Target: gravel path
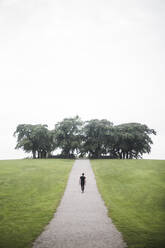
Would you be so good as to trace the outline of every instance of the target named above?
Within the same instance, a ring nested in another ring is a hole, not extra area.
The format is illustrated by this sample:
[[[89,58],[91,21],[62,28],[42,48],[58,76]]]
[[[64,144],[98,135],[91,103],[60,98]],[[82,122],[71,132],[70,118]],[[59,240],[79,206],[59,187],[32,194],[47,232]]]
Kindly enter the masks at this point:
[[[49,224],[35,242],[33,248],[102,248],[122,248],[126,247],[125,243],[123,242],[121,234],[117,231],[111,220],[107,215],[107,210],[103,202],[97,189],[95,179],[89,160],[76,160],[71,172],[66,190],[63,197],[60,205],[57,210],[53,218]],[[84,172],[87,179],[87,183],[85,189],[85,193],[81,193],[80,189],[79,180],[79,176]]]

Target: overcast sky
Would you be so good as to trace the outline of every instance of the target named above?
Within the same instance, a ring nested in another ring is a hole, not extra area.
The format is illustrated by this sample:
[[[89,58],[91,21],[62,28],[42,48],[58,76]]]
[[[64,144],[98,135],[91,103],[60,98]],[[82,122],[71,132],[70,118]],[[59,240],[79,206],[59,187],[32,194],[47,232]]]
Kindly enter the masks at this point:
[[[27,156],[24,152],[15,150],[16,140],[12,135],[18,124],[26,123],[37,124],[48,124],[50,129],[54,128],[54,124],[66,117],[72,117],[78,114],[84,121],[95,118],[111,120],[115,124],[131,122],[140,122],[157,131],[157,136],[153,137],[154,144],[150,155],[144,158],[165,159],[164,143],[165,137],[165,102],[164,98],[165,84],[165,0],[55,0],[0,0],[0,159],[21,158]]]

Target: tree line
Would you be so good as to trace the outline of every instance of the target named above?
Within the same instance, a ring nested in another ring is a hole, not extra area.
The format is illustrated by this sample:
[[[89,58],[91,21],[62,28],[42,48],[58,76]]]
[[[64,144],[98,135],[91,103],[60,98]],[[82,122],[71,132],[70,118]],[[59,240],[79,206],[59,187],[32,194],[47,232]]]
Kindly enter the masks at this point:
[[[47,125],[35,124],[37,125],[27,124],[19,124],[16,129],[14,135],[17,139],[17,144],[15,148],[17,149],[21,148],[28,153],[32,153],[33,158],[50,158],[54,157],[69,158],[81,157],[96,158],[131,159],[136,158],[136,159],[141,158],[143,154],[151,152],[151,144],[153,144],[150,134],[156,135],[155,129],[150,129],[147,125],[138,123],[130,123],[115,125],[108,120],[104,119],[100,120],[94,119],[87,121],[82,121],[78,116],[71,118],[66,118],[56,124],[53,130],[49,130]],[[57,150],[61,152],[57,155],[53,157],[52,153]]]

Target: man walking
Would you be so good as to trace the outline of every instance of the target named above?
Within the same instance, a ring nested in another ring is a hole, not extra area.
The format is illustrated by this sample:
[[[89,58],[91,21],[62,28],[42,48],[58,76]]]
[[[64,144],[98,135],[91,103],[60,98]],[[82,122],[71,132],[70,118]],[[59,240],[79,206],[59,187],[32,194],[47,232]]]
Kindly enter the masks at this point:
[[[84,193],[84,189],[86,182],[86,177],[85,177],[83,172],[81,177],[80,175],[80,179],[79,182],[81,186],[81,190],[83,194]]]

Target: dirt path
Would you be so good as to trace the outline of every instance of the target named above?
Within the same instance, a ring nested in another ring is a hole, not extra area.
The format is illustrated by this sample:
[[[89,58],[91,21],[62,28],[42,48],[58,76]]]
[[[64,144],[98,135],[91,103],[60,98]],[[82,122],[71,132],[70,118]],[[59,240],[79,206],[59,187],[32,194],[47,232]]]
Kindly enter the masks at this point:
[[[121,248],[126,247],[122,239],[121,235],[116,229],[111,220],[107,215],[107,210],[103,202],[97,189],[95,178],[90,164],[89,160],[77,160],[74,165],[71,172],[66,190],[63,197],[60,205],[57,210],[54,217],[50,223],[43,232],[34,243],[33,248],[102,248]],[[83,171],[87,178],[87,182],[85,190],[85,193],[81,193],[80,188],[79,182],[79,178]]]

